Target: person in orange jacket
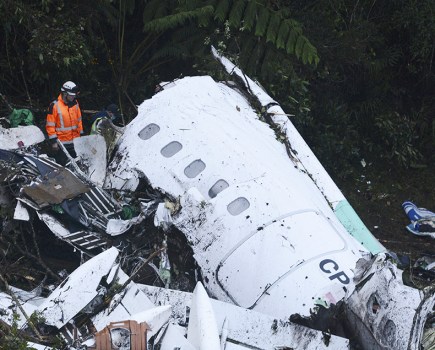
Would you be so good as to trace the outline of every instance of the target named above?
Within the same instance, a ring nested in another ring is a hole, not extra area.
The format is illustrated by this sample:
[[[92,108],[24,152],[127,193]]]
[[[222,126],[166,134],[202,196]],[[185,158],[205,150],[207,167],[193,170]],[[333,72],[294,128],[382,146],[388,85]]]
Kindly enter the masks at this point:
[[[65,165],[67,158],[63,151],[59,150],[59,140],[73,158],[77,156],[74,147],[73,140],[83,135],[82,114],[77,99],[79,92],[77,85],[71,81],[66,81],[61,88],[61,92],[56,100],[55,100],[50,104],[46,120],[46,129],[53,153],[56,160],[61,164]]]

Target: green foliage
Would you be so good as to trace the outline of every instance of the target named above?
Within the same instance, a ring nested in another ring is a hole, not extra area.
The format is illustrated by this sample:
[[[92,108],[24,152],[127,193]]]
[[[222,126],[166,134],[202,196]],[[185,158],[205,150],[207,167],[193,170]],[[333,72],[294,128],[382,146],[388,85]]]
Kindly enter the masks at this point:
[[[376,117],[374,125],[374,132],[380,139],[379,146],[384,146],[384,148],[387,152],[383,151],[387,158],[395,160],[402,166],[408,166],[413,163],[417,163],[422,160],[422,155],[415,146],[415,142],[418,137],[416,126],[417,126],[417,121],[402,115],[396,112],[388,115],[387,116],[383,115]]]
[[[162,17],[154,18],[145,24],[145,30],[158,31],[170,30],[183,25],[187,25],[194,20],[202,27],[208,26],[208,31],[209,35],[213,32],[215,28],[227,23],[232,30],[243,32],[250,32],[251,34],[262,38],[266,44],[268,41],[278,49],[285,49],[287,54],[294,54],[299,58],[301,58],[304,64],[317,64],[319,60],[316,49],[302,33],[302,29],[299,23],[283,16],[283,11],[274,11],[268,1],[229,0],[219,1],[216,0],[203,2],[193,1],[180,2],[180,6],[175,8],[173,13],[164,12]],[[156,4],[151,2],[152,10],[156,11]],[[289,32],[291,35],[290,45],[283,44],[288,42]]]
[[[435,18],[434,13],[434,2],[430,0],[413,0],[411,1],[402,1],[400,8],[396,9],[392,16],[392,23],[394,23],[394,29],[401,33],[401,39],[405,41],[407,45],[406,50],[410,57],[408,63],[407,68],[410,73],[429,73],[428,70],[432,70],[434,55]],[[433,79],[433,72],[431,74]]]
[[[433,61],[434,53],[435,20],[432,0],[384,2],[340,0],[327,1],[209,0],[103,0],[96,2],[81,0],[71,3],[60,1],[2,0],[0,4],[0,17],[4,41],[0,41],[0,91],[12,96],[38,95],[44,102],[53,98],[63,80],[74,80],[80,84],[82,92],[81,104],[96,110],[113,101],[119,104],[128,120],[135,115],[135,105],[153,93],[155,84],[161,79],[166,80],[195,72],[194,68],[208,73],[210,43],[230,58],[252,77],[259,80],[288,113],[296,114],[292,119],[321,159],[334,165],[349,163],[369,155],[407,164],[420,158],[434,160],[434,135],[435,91]],[[340,162],[334,160],[336,152],[340,152]],[[400,127],[408,128],[406,134]]]
[[[70,23],[53,18],[52,23],[39,26],[32,30],[29,42],[28,53],[32,59],[28,61],[34,69],[32,71],[34,79],[43,79],[48,77],[52,71],[64,71],[64,75],[69,74],[76,75],[76,72],[84,68],[91,59],[90,51],[86,42],[83,23]]]
[[[218,2],[216,7],[215,9],[215,13],[214,18],[219,21],[222,22],[224,22],[228,15],[231,1],[229,0],[223,0]]]
[[[246,5],[246,1],[242,0],[237,0],[232,7],[228,17],[228,21],[234,26],[240,26],[241,23],[243,23],[243,18],[244,10]]]
[[[258,9],[256,1],[250,1],[248,3],[242,24],[243,25],[242,29],[245,29],[249,31],[254,27]]]
[[[185,24],[194,19],[210,16],[213,12],[213,6],[205,6],[191,11],[185,11],[173,14],[168,15],[162,18],[155,19],[145,24],[144,29],[157,32],[172,29]]]
[[[0,340],[0,349],[9,350],[27,350],[34,349],[27,346],[27,341],[24,339],[22,330],[20,329],[18,321],[21,319],[18,313],[14,312],[12,322],[10,329],[2,331],[6,334]]]
[[[5,324],[0,325],[0,346],[0,350],[35,350],[35,348],[28,345],[28,340],[34,339],[30,337],[31,331],[26,335],[27,328],[23,329],[20,325],[20,314],[15,310],[12,311],[12,322],[10,327]],[[50,343],[50,348],[55,349],[64,349],[65,345],[61,338],[57,336],[49,337],[51,338],[46,337],[45,341]],[[40,313],[34,312],[29,316],[29,321],[37,328],[45,323],[45,320]]]
[[[298,22],[304,23],[304,32],[317,48],[322,59],[315,72],[304,69],[298,73],[310,82],[311,112],[309,118],[301,119],[295,117],[295,123],[324,165],[330,168],[344,169],[362,158],[382,159],[405,165],[422,160],[430,161],[435,153],[431,135],[431,121],[435,112],[435,103],[433,97],[435,90],[433,70],[429,68],[434,60],[426,54],[434,48],[433,41],[435,26],[431,13],[433,5],[431,1],[414,1],[382,2],[360,1],[356,3],[346,0],[333,0],[326,2],[293,2],[286,8]],[[299,51],[301,45],[294,34],[290,33],[287,44]],[[413,40],[420,42],[411,48]],[[418,60],[418,70],[412,68]],[[304,62],[304,55],[299,52],[300,57]]]

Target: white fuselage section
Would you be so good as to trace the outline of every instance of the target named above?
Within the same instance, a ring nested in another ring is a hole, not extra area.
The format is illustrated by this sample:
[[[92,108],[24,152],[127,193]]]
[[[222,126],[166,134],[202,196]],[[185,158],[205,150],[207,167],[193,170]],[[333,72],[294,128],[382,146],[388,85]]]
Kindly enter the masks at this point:
[[[204,278],[204,283],[209,292],[219,299],[279,317],[285,317],[295,313],[307,315],[316,303],[328,304],[335,303],[353,290],[353,270],[357,260],[367,253],[366,249],[348,234],[309,175],[292,163],[284,147],[268,124],[264,123],[241,94],[223,83],[217,83],[208,76],[182,78],[140,105],[138,115],[126,128],[113,162],[109,166],[106,187],[135,190],[141,177],[145,176],[153,187],[181,200],[181,209],[173,218],[174,225],[184,233],[190,242]]]

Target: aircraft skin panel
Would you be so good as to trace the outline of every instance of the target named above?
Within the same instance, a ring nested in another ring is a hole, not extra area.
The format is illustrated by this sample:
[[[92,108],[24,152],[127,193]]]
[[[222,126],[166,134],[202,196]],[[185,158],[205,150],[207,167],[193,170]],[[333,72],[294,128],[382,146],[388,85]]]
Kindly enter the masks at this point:
[[[321,206],[322,211],[330,211],[329,205],[310,179],[290,162],[282,144],[276,141],[275,136],[267,124],[259,122],[252,110],[246,106],[247,115],[242,115],[244,99],[239,96],[240,102],[236,105],[227,105],[219,99],[221,89],[216,89],[217,96],[211,98],[208,92],[217,84],[204,77],[205,82],[196,77],[177,81],[177,85],[167,91],[170,96],[181,94],[190,87],[190,89],[205,91],[198,99],[204,99],[203,114],[197,115],[191,112],[186,116],[185,111],[191,104],[191,99],[184,98],[179,101],[179,114],[174,114],[173,106],[176,101],[171,101],[171,111],[161,110],[157,106],[166,106],[171,98],[163,91],[141,105],[139,114],[127,128],[121,141],[118,154],[122,154],[121,158],[111,164],[112,173],[107,181],[118,188],[127,189],[125,183],[117,184],[117,180],[123,178],[135,178],[134,169],[143,172],[150,181],[152,186],[161,188],[175,197],[180,196],[191,187],[196,187],[205,199],[209,199],[209,190],[217,180],[223,179],[231,186],[237,186],[248,181],[254,181],[270,188],[282,187],[281,192],[291,197],[290,202],[295,201],[299,202],[301,207]],[[201,160],[207,167],[195,178],[188,178],[184,171],[194,160]],[[160,152],[163,147],[173,141],[181,142],[183,148],[171,158],[163,157]],[[138,132],[151,123],[160,125],[160,131],[148,140],[140,140]],[[155,102],[158,97],[161,103]]]
[[[322,223],[320,229],[313,219],[298,222],[289,220],[294,227],[287,229],[287,225],[281,226],[284,218],[274,218],[260,224],[248,210],[239,216],[221,215],[216,201],[211,202],[202,207],[195,196],[189,193],[183,198],[181,211],[174,224],[183,231],[193,247],[195,258],[202,269],[206,287],[220,300],[230,301],[244,307],[252,307],[256,310],[272,315],[277,313],[284,318],[290,315],[281,313],[295,308],[302,314],[309,315],[309,310],[319,298],[328,302],[337,301],[344,297],[346,292],[343,287],[349,292],[353,290],[353,268],[362,254],[355,246],[343,228],[341,233],[333,226],[334,222],[321,216],[316,223]],[[283,308],[276,300],[288,300],[289,305],[288,309]],[[270,296],[272,292],[280,294],[281,299],[276,299]],[[306,211],[313,216],[318,215],[311,211]]]
[[[324,298],[330,292],[337,301],[344,296],[341,282],[336,279],[329,279],[319,265],[319,257],[328,258],[328,254],[337,256],[339,266],[346,266],[346,277],[352,278],[351,268],[368,251],[350,236],[334,214],[328,202],[307,174],[290,160],[283,144],[277,141],[273,130],[257,116],[243,96],[224,84],[216,83],[209,77],[188,77],[176,81],[170,89],[159,92],[140,106],[138,116],[127,126],[119,143],[118,153],[111,165],[107,183],[115,187],[134,190],[125,186],[137,184],[140,174],[144,174],[152,186],[181,200],[181,211],[173,217],[175,226],[183,232],[191,244],[197,261],[206,279],[205,284],[209,291],[219,298],[250,307],[261,300],[261,305],[272,304],[270,298],[263,295],[266,289],[278,283],[290,290],[289,299],[300,299],[301,311],[307,315],[315,303],[306,290],[326,291],[320,297]],[[172,156],[166,157],[160,150],[175,141],[181,144]],[[302,268],[301,263],[308,278],[303,277],[297,290],[290,286],[297,280],[294,273]],[[210,191],[218,181],[227,184],[211,195]],[[122,177],[133,180],[115,184]],[[282,227],[278,221],[285,220]],[[305,214],[295,214],[307,210]]]
[[[239,98],[239,103],[231,105],[227,102],[224,106],[225,120],[218,114],[223,112],[207,90],[214,90],[210,86],[215,87],[214,94],[223,98],[230,93],[235,93],[227,87],[221,87],[229,91],[223,96],[221,88],[216,88],[216,83],[211,84],[206,78],[207,86],[201,89],[204,84],[201,79],[194,77],[182,82],[169,91],[176,90],[177,95],[182,93],[187,87],[194,86],[204,91],[203,96],[197,96],[199,100],[209,99],[210,103],[204,102],[208,109],[197,107],[196,111],[191,111],[194,101],[192,97],[180,98],[176,109],[173,100],[169,108],[165,102],[168,98],[163,92],[157,94],[150,100],[144,102],[139,109],[139,115],[129,124],[120,144],[119,154],[128,149],[128,155],[124,155],[124,160],[116,169],[123,169],[125,164],[139,169],[144,166],[136,160],[143,158],[148,162],[156,165],[147,169],[147,174],[152,184],[162,188],[173,186],[173,175],[177,176],[184,185],[180,188],[170,189],[173,195],[182,195],[185,190],[193,186],[197,187],[204,197],[208,197],[208,190],[212,184],[204,183],[203,179],[215,175],[224,176],[229,183],[237,183],[261,176],[263,172],[257,164],[267,161],[263,169],[277,170],[275,163],[269,160],[271,154],[280,154],[282,158],[286,157],[283,146],[275,142],[263,143],[261,155],[252,148],[252,139],[258,140],[264,137],[264,133],[274,138],[272,130],[265,123],[252,123],[251,116],[254,112],[244,100]],[[205,172],[193,180],[184,175],[184,168],[196,159],[201,159],[206,165]],[[182,144],[182,149],[172,157],[166,158],[160,154],[162,148],[174,140]],[[160,126],[160,131],[148,140],[143,140],[136,134],[150,124],[156,124]],[[197,114],[202,109],[204,114]],[[155,100],[161,100],[159,104]],[[226,126],[222,127],[223,121]],[[159,180],[154,183],[154,179]]]
[[[331,252],[304,262],[294,268],[265,290],[258,300],[251,307],[253,310],[281,317],[289,317],[289,315],[296,313],[307,316],[316,304],[329,306],[336,303],[351,293],[354,289],[352,280],[353,270],[349,268],[349,264],[353,261],[354,257],[351,252],[347,251],[341,252]],[[276,300],[281,300],[281,303],[276,303]]]
[[[330,255],[334,252],[346,250],[346,243],[319,213],[304,211],[279,220],[275,221],[263,229],[252,234],[219,263],[218,280],[223,287],[237,304],[247,308],[251,307],[267,288],[283,277],[293,280],[292,273],[299,265],[312,260],[318,256]],[[241,290],[232,287],[247,279],[253,286]],[[316,274],[320,276],[320,269],[314,266],[310,275]],[[243,265],[238,262],[245,260]],[[319,244],[323,241],[328,244]],[[322,230],[318,231],[320,226]]]
[[[79,267],[51,293],[49,297],[39,306],[38,310],[45,319],[46,324],[54,326],[58,328],[62,327],[91,301],[97,294],[97,289],[102,277],[108,274],[114,263],[118,255],[118,250],[112,247],[90,260],[88,264],[84,264]]]
[[[367,228],[347,201],[342,193],[307,144],[278,103],[274,100],[255,82],[243,73],[241,70],[225,57],[221,56],[212,46],[212,53],[217,60],[221,63],[229,74],[236,76],[244,83],[251,95],[256,97],[261,105],[266,108],[268,114],[272,120],[274,125],[286,136],[288,143],[293,152],[297,150],[292,156],[296,162],[296,166],[304,169],[314,181],[319,190],[336,213],[339,219],[351,235],[355,236],[357,240],[367,247],[368,247],[371,253],[376,254],[387,250],[381,245]]]
[[[39,143],[44,141],[45,137],[40,128],[34,125],[29,125],[25,126],[20,126],[6,129],[0,126],[1,149],[10,150],[18,149],[21,147],[25,147]]]

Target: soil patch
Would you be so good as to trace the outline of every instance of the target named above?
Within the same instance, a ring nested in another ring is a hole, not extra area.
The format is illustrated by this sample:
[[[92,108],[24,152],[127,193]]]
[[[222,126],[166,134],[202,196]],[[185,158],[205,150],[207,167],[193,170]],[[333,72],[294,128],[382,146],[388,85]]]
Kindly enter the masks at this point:
[[[410,222],[401,206],[403,202],[408,200],[413,202],[419,207],[423,207],[435,212],[435,164],[419,169],[406,169],[383,165],[375,165],[371,164],[354,171],[354,175],[345,179],[334,178],[335,182],[368,228],[386,248],[398,254],[408,255],[412,261],[424,254],[435,254],[435,240],[429,237],[422,237],[416,236],[407,231],[406,226]]]

